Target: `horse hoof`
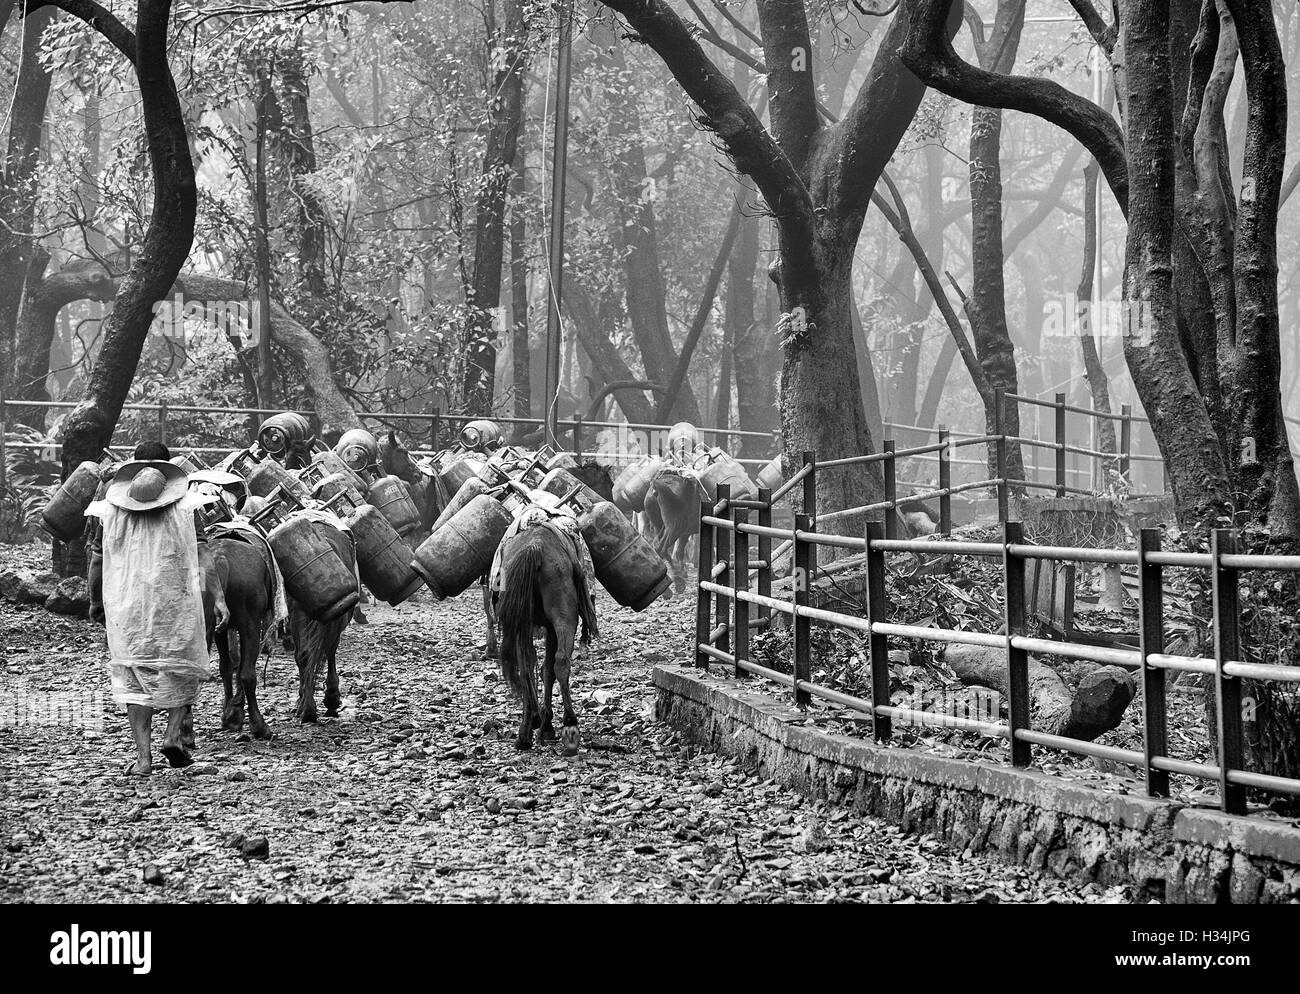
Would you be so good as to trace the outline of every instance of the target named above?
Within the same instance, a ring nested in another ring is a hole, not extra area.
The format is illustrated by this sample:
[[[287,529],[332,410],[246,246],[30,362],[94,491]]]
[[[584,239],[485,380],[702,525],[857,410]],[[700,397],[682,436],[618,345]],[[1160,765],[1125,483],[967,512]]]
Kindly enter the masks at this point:
[[[524,751],[531,750],[533,744],[531,736],[525,738],[521,737],[517,739],[515,745],[517,750]]]
[[[570,757],[579,755],[579,750],[580,738],[579,731],[577,726],[570,725],[563,728],[561,734],[561,754]]]
[[[267,725],[261,724],[262,725],[253,726],[252,731],[253,738],[260,740],[272,740],[273,734]]]
[[[299,711],[297,715],[298,718],[301,723],[317,723],[317,714],[314,709],[309,711]]]
[[[539,740],[544,743],[548,743],[556,741],[557,737],[552,726],[548,724],[542,726],[539,733]]]

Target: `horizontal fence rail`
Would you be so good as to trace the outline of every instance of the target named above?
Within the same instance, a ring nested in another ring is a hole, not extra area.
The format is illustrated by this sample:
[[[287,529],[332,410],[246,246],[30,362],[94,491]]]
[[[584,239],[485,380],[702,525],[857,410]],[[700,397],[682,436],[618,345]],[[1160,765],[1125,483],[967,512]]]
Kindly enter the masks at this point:
[[[1217,782],[1221,808],[1230,814],[1245,814],[1247,787],[1300,796],[1300,780],[1244,770],[1245,741],[1241,718],[1243,678],[1292,685],[1300,681],[1300,666],[1244,661],[1238,631],[1237,583],[1241,570],[1300,571],[1300,556],[1239,554],[1233,530],[1216,530],[1208,554],[1161,551],[1159,529],[1142,528],[1135,551],[1034,545],[1025,540],[1020,522],[1004,520],[1000,542],[897,538],[888,521],[866,520],[861,536],[824,533],[815,526],[832,516],[795,512],[792,527],[772,527],[772,507],[783,494],[802,482],[805,508],[814,507],[817,461],[805,452],[801,469],[779,492],[761,491],[758,500],[731,500],[729,487],[720,486],[715,500],[700,503],[695,664],[705,670],[722,663],[738,678],[755,675],[789,689],[800,707],[817,698],[870,716],[877,741],[890,740],[893,720],[965,730],[1007,741],[1013,766],[1029,766],[1035,746],[1128,765],[1143,771],[1148,796],[1168,798],[1170,773]],[[1139,647],[1117,648],[1030,637],[1024,566],[1036,560],[1135,566],[1139,574]],[[1122,666],[1137,673],[1143,710],[1144,749],[1132,750],[1040,732],[1030,726],[1029,653]],[[886,584],[888,555],[900,553],[983,557],[1002,561],[1004,632],[986,633],[891,622]],[[890,700],[889,640],[900,638],[998,648],[1006,654],[1008,718],[994,721],[895,706]],[[1162,569],[1168,566],[1209,570],[1213,586],[1214,655],[1201,657],[1165,653]],[[1216,766],[1169,757],[1165,673],[1199,673],[1211,679],[1216,702]],[[860,698],[814,682],[810,626],[815,621],[868,636],[869,698]],[[862,555],[865,574],[865,617],[812,606],[819,548],[843,548]],[[782,673],[750,660],[750,632],[768,628],[776,616],[787,618],[793,633],[792,672]],[[774,566],[786,551],[793,555],[793,581],[785,597],[771,594]]]
[[[997,487],[1000,479],[1013,489],[1052,490],[1058,495],[1095,495],[1098,468],[1112,468],[1127,485],[1133,463],[1162,463],[1161,456],[1132,451],[1131,424],[1147,424],[1147,419],[1132,415],[1126,407],[1120,415],[1067,404],[1062,393],[1051,402],[998,391],[998,412],[1006,401],[1055,410],[1056,437],[1051,441],[1002,433],[996,423],[991,432],[979,433],[885,422],[887,431],[939,438],[936,442],[900,447],[886,438],[879,453],[826,461],[823,468],[879,463],[895,482],[887,498],[894,507],[900,499],[931,500]],[[600,459],[614,465],[640,457],[641,439],[630,439],[628,445],[588,445],[603,431],[650,433],[644,444],[654,452],[657,438],[662,444],[671,426],[586,419],[580,414],[559,424],[570,454],[579,458]],[[418,439],[416,454],[427,454],[451,444],[461,426],[476,419],[474,415],[444,413],[436,408],[426,412],[358,411],[361,421],[406,430]],[[1032,452],[1047,451],[1056,453],[1051,481],[1036,480],[1026,464],[1026,480],[1008,480],[1007,472],[982,473],[991,478],[955,482],[950,478],[954,470],[987,471],[997,462],[997,452],[1015,442]],[[168,442],[170,416],[203,414],[266,417],[281,411],[248,407],[207,407],[163,402],[124,404],[123,411],[156,415],[158,440]],[[1065,412],[1122,423],[1117,452],[1110,453],[1072,441],[1065,436]],[[779,434],[702,426],[697,430],[706,437],[765,443],[768,452],[780,451]],[[7,411],[25,409],[72,409],[78,402],[0,399],[0,427]],[[492,417],[503,426],[541,429],[545,424],[540,418]],[[928,481],[902,479],[899,466],[925,467],[939,479]],[[772,458],[748,453],[737,461],[754,471]],[[960,450],[973,446],[987,446],[990,458],[964,457]],[[204,454],[221,451],[218,447],[176,449]],[[828,509],[828,513],[847,516],[865,509]],[[1089,465],[1068,465],[1067,455],[1080,457]],[[315,412],[301,409],[300,413],[317,426]],[[12,447],[33,448],[35,443],[10,443]]]

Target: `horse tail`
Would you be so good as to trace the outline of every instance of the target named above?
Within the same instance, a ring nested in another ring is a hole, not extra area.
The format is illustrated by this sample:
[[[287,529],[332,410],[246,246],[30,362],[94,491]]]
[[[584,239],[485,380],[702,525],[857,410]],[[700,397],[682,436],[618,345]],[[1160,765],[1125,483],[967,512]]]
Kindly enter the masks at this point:
[[[599,638],[599,633],[594,603],[582,565],[578,563],[573,566],[573,580],[578,602],[578,611],[582,624],[582,640],[585,644],[593,638]]]
[[[503,588],[497,612],[502,631],[501,667],[503,678],[521,700],[527,700],[531,683],[535,688],[536,656],[533,642],[534,620],[534,607],[543,561],[541,550],[530,542],[511,561],[502,583]],[[524,670],[519,669],[522,661]]]

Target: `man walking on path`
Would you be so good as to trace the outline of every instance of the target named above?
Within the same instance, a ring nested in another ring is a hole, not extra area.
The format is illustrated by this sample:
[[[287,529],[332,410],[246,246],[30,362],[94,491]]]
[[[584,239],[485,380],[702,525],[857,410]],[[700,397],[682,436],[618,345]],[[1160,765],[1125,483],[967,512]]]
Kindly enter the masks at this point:
[[[102,606],[107,636],[113,698],[127,709],[137,755],[124,771],[129,775],[149,775],[152,771],[151,730],[154,711],[167,710],[168,722],[161,748],[170,765],[181,768],[194,762],[182,739],[182,723],[208,675],[208,656],[204,627],[194,510],[215,499],[189,490],[185,471],[166,461],[136,460],[119,467],[102,500],[94,501],[85,513],[99,520],[102,546],[98,599]]]

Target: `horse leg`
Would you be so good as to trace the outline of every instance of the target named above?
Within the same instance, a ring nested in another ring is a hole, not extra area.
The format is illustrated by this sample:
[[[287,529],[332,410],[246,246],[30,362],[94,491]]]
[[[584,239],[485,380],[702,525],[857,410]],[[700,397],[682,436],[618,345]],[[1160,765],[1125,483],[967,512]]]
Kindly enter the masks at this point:
[[[193,751],[196,745],[193,716],[193,704],[185,706],[183,714],[180,720],[180,736],[182,746]]]
[[[482,582],[483,606],[487,629],[485,652],[486,657],[490,659],[499,658],[499,651],[497,633],[497,620],[493,603],[490,585],[486,579]]]
[[[340,686],[336,662],[337,650],[346,622],[334,622],[325,630],[325,652],[327,667],[324,701],[325,713],[327,717],[337,717],[341,702]]]
[[[689,539],[689,534],[676,541],[672,556],[672,570],[675,592],[680,595],[685,591],[687,580],[687,562]]]
[[[218,653],[220,671],[223,683],[224,697],[222,716],[222,730],[238,732],[242,728],[243,716],[241,703],[233,688],[235,677],[227,630],[218,632],[215,639]]]
[[[580,737],[577,718],[573,708],[570,685],[571,663],[577,625],[566,620],[555,625],[554,650],[548,638],[548,666],[559,680],[563,706],[563,725],[561,735],[561,753],[565,756],[577,756],[579,751]]]
[[[541,742],[554,742],[556,737],[553,725],[553,710],[552,703],[555,678],[554,660],[555,656],[555,635],[549,624],[546,629],[546,652],[543,667],[543,676],[544,698],[540,714],[540,727],[539,738]]]
[[[260,711],[256,697],[257,664],[260,653],[261,638],[260,626],[257,620],[243,618],[239,626],[240,656],[239,680],[247,706],[250,729],[253,737],[257,739],[270,739],[271,733]]]
[[[528,642],[521,641],[513,648],[520,654],[518,670],[519,674],[522,711],[519,731],[516,741],[516,748],[523,750],[531,749],[533,744],[533,733],[540,723],[540,718],[536,684],[537,680],[535,652],[530,631],[527,636]]]

